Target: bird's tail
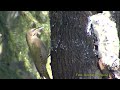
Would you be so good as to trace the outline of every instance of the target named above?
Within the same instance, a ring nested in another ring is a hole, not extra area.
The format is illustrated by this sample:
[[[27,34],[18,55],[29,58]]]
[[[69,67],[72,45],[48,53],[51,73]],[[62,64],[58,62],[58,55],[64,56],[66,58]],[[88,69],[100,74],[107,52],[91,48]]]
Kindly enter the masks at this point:
[[[46,65],[42,65],[44,64],[40,65],[39,66],[41,67],[36,67],[39,73],[41,78],[44,79],[50,79],[49,75],[47,71]]]

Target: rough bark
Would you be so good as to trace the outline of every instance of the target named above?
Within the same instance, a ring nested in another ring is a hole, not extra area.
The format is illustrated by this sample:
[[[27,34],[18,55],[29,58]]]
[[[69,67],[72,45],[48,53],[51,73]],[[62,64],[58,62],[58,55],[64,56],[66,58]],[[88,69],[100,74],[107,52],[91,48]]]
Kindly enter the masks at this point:
[[[51,65],[53,77],[55,79],[95,79],[102,78],[98,76],[100,75],[100,73],[98,68],[97,65],[97,59],[94,54],[93,51],[92,39],[88,37],[87,36],[85,30],[86,30],[86,26],[88,22],[87,17],[91,15],[90,12],[84,11],[50,11],[50,16],[51,34],[51,48],[52,46],[51,53]]]
[[[120,11],[111,11],[112,17],[115,21],[116,23],[116,28],[117,26],[119,40],[120,40]],[[120,57],[120,50],[119,52],[119,59]]]

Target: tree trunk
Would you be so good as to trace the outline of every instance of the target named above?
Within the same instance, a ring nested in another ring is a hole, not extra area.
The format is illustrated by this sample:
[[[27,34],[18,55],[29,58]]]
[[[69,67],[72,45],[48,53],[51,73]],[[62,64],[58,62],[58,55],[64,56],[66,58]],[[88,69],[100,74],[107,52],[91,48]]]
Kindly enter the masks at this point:
[[[87,17],[91,15],[90,12],[84,11],[50,11],[50,17],[51,35],[51,48],[52,46],[51,53],[51,65],[53,77],[55,79],[97,79],[101,78],[100,75],[101,74],[97,66],[97,59],[95,56],[93,52],[93,47],[92,43],[93,43],[91,38],[87,37],[85,30],[86,30],[86,26],[88,22]]]
[[[120,40],[120,11],[111,11],[112,17],[115,21],[116,23],[116,28],[117,26],[119,40]],[[120,57],[120,50],[119,52],[119,59]]]

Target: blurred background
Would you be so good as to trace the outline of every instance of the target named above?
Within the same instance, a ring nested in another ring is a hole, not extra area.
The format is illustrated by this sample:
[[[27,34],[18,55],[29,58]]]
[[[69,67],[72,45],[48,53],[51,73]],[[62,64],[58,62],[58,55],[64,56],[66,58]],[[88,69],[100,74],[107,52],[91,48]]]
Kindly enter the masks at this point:
[[[34,28],[40,27],[44,27],[44,31],[39,38],[47,45],[47,48],[49,51],[50,47],[50,29],[49,16],[49,12],[47,11],[0,11],[0,78],[5,79],[40,79],[40,77],[29,54],[29,49],[26,40],[26,32],[31,29]],[[49,73],[50,77],[52,77],[51,69],[49,64],[50,62],[50,56],[48,59],[47,69]]]

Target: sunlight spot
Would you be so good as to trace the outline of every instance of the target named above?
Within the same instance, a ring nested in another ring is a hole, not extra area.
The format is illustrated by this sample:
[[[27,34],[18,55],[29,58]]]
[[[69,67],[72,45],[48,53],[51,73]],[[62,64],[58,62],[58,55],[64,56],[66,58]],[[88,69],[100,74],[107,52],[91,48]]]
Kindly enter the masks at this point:
[[[3,46],[1,42],[0,47],[0,54],[1,56]]]
[[[48,11],[43,11],[41,12],[45,15],[48,15]]]

